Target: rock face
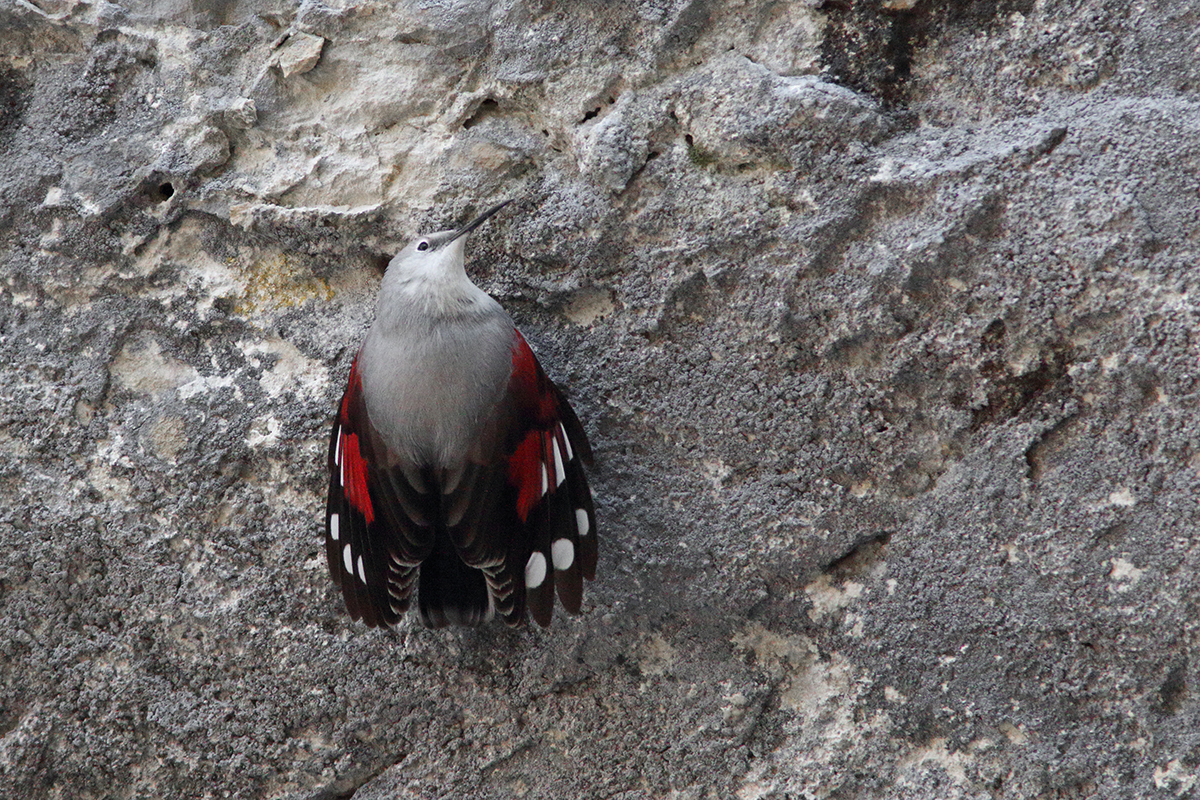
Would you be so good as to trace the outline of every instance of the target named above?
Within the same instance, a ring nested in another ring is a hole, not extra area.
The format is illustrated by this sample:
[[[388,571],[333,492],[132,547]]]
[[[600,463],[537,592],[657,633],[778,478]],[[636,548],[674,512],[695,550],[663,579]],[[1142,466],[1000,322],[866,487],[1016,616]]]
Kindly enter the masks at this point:
[[[0,795],[13,798],[796,797],[1191,797],[1200,787],[1200,538],[1200,66],[1194,3],[1057,0],[839,2],[751,0],[426,0],[422,2],[0,0],[0,58]],[[370,320],[380,268],[414,231],[446,228],[507,197],[519,198],[469,244],[473,276],[511,310],[552,375],[566,384],[594,443],[602,562],[580,618],[556,617],[552,628],[370,631],[349,621],[326,574],[320,525],[327,426],[355,349]]]

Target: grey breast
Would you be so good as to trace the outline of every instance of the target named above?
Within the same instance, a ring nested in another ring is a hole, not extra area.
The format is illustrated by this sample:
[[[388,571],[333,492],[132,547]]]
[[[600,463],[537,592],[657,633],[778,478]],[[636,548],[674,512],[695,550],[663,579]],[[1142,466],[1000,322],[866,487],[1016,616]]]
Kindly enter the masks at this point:
[[[507,387],[512,368],[513,326],[507,314],[497,308],[476,309],[454,320],[408,320],[389,329],[377,324],[366,338],[360,358],[365,403],[373,426],[396,456],[416,464],[452,469],[462,463],[476,446]]]

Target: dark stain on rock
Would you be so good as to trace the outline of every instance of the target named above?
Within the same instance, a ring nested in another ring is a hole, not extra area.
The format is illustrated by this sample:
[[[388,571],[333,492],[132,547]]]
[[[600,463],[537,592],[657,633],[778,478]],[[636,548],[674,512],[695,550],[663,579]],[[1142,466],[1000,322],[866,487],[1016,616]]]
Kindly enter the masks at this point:
[[[0,140],[5,138],[20,125],[28,106],[31,86],[28,80],[17,71],[6,67],[0,67]]]
[[[980,369],[981,374],[987,381],[987,402],[973,412],[970,431],[977,431],[985,426],[1016,417],[1028,406],[1056,387],[1060,381],[1068,380],[1067,369],[1070,363],[1067,351],[1064,347],[1045,353],[1036,368],[1019,375],[1013,375],[1006,364],[992,360],[985,362]]]
[[[1179,711],[1187,695],[1187,663],[1185,654],[1184,661],[1173,666],[1168,672],[1164,681],[1159,689],[1157,702],[1154,707],[1156,711],[1167,714],[1174,714]]]
[[[1030,13],[1034,5],[1033,0],[973,0],[953,3],[914,2],[911,8],[904,8],[898,3],[863,2],[859,0],[836,0],[823,5],[830,21],[821,48],[822,65],[828,77],[838,83],[875,97],[890,109],[903,108],[908,102],[908,85],[913,65],[922,50],[931,42],[956,29],[977,29],[1000,25],[1013,13]]]

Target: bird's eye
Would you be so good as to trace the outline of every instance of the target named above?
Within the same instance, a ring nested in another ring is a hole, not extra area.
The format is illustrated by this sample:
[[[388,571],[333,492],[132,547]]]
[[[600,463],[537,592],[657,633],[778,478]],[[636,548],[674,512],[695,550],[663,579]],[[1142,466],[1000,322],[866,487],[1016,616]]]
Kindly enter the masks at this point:
[[[417,246],[417,251],[426,251],[429,247],[429,243],[426,241],[421,241]]]

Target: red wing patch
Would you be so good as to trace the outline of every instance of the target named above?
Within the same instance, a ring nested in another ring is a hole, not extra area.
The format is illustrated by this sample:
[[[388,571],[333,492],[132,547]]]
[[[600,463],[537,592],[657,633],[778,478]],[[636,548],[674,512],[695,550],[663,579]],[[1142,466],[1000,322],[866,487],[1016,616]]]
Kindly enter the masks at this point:
[[[341,486],[350,505],[363,514],[367,525],[376,519],[367,486],[367,465],[360,451],[358,434],[348,433],[342,428],[339,432],[339,457],[335,459],[341,472]]]
[[[518,406],[524,412],[531,415],[535,423],[540,427],[549,428],[558,418],[557,389],[544,373],[531,349],[520,332],[514,329],[515,339],[512,358],[513,371],[510,386],[516,397]]]
[[[334,468],[340,473],[337,477],[347,500],[353,507],[364,515],[367,525],[374,521],[374,511],[368,490],[368,467],[359,445],[359,437],[355,430],[356,405],[361,402],[362,388],[361,377],[357,371],[357,357],[352,365],[347,388],[340,406],[336,435],[337,436]]]
[[[545,481],[539,482],[539,473],[544,473],[544,455],[543,432],[535,430],[529,432],[519,445],[509,460],[508,469],[508,481],[518,488],[517,512],[521,522],[526,522],[530,512],[542,495]]]

